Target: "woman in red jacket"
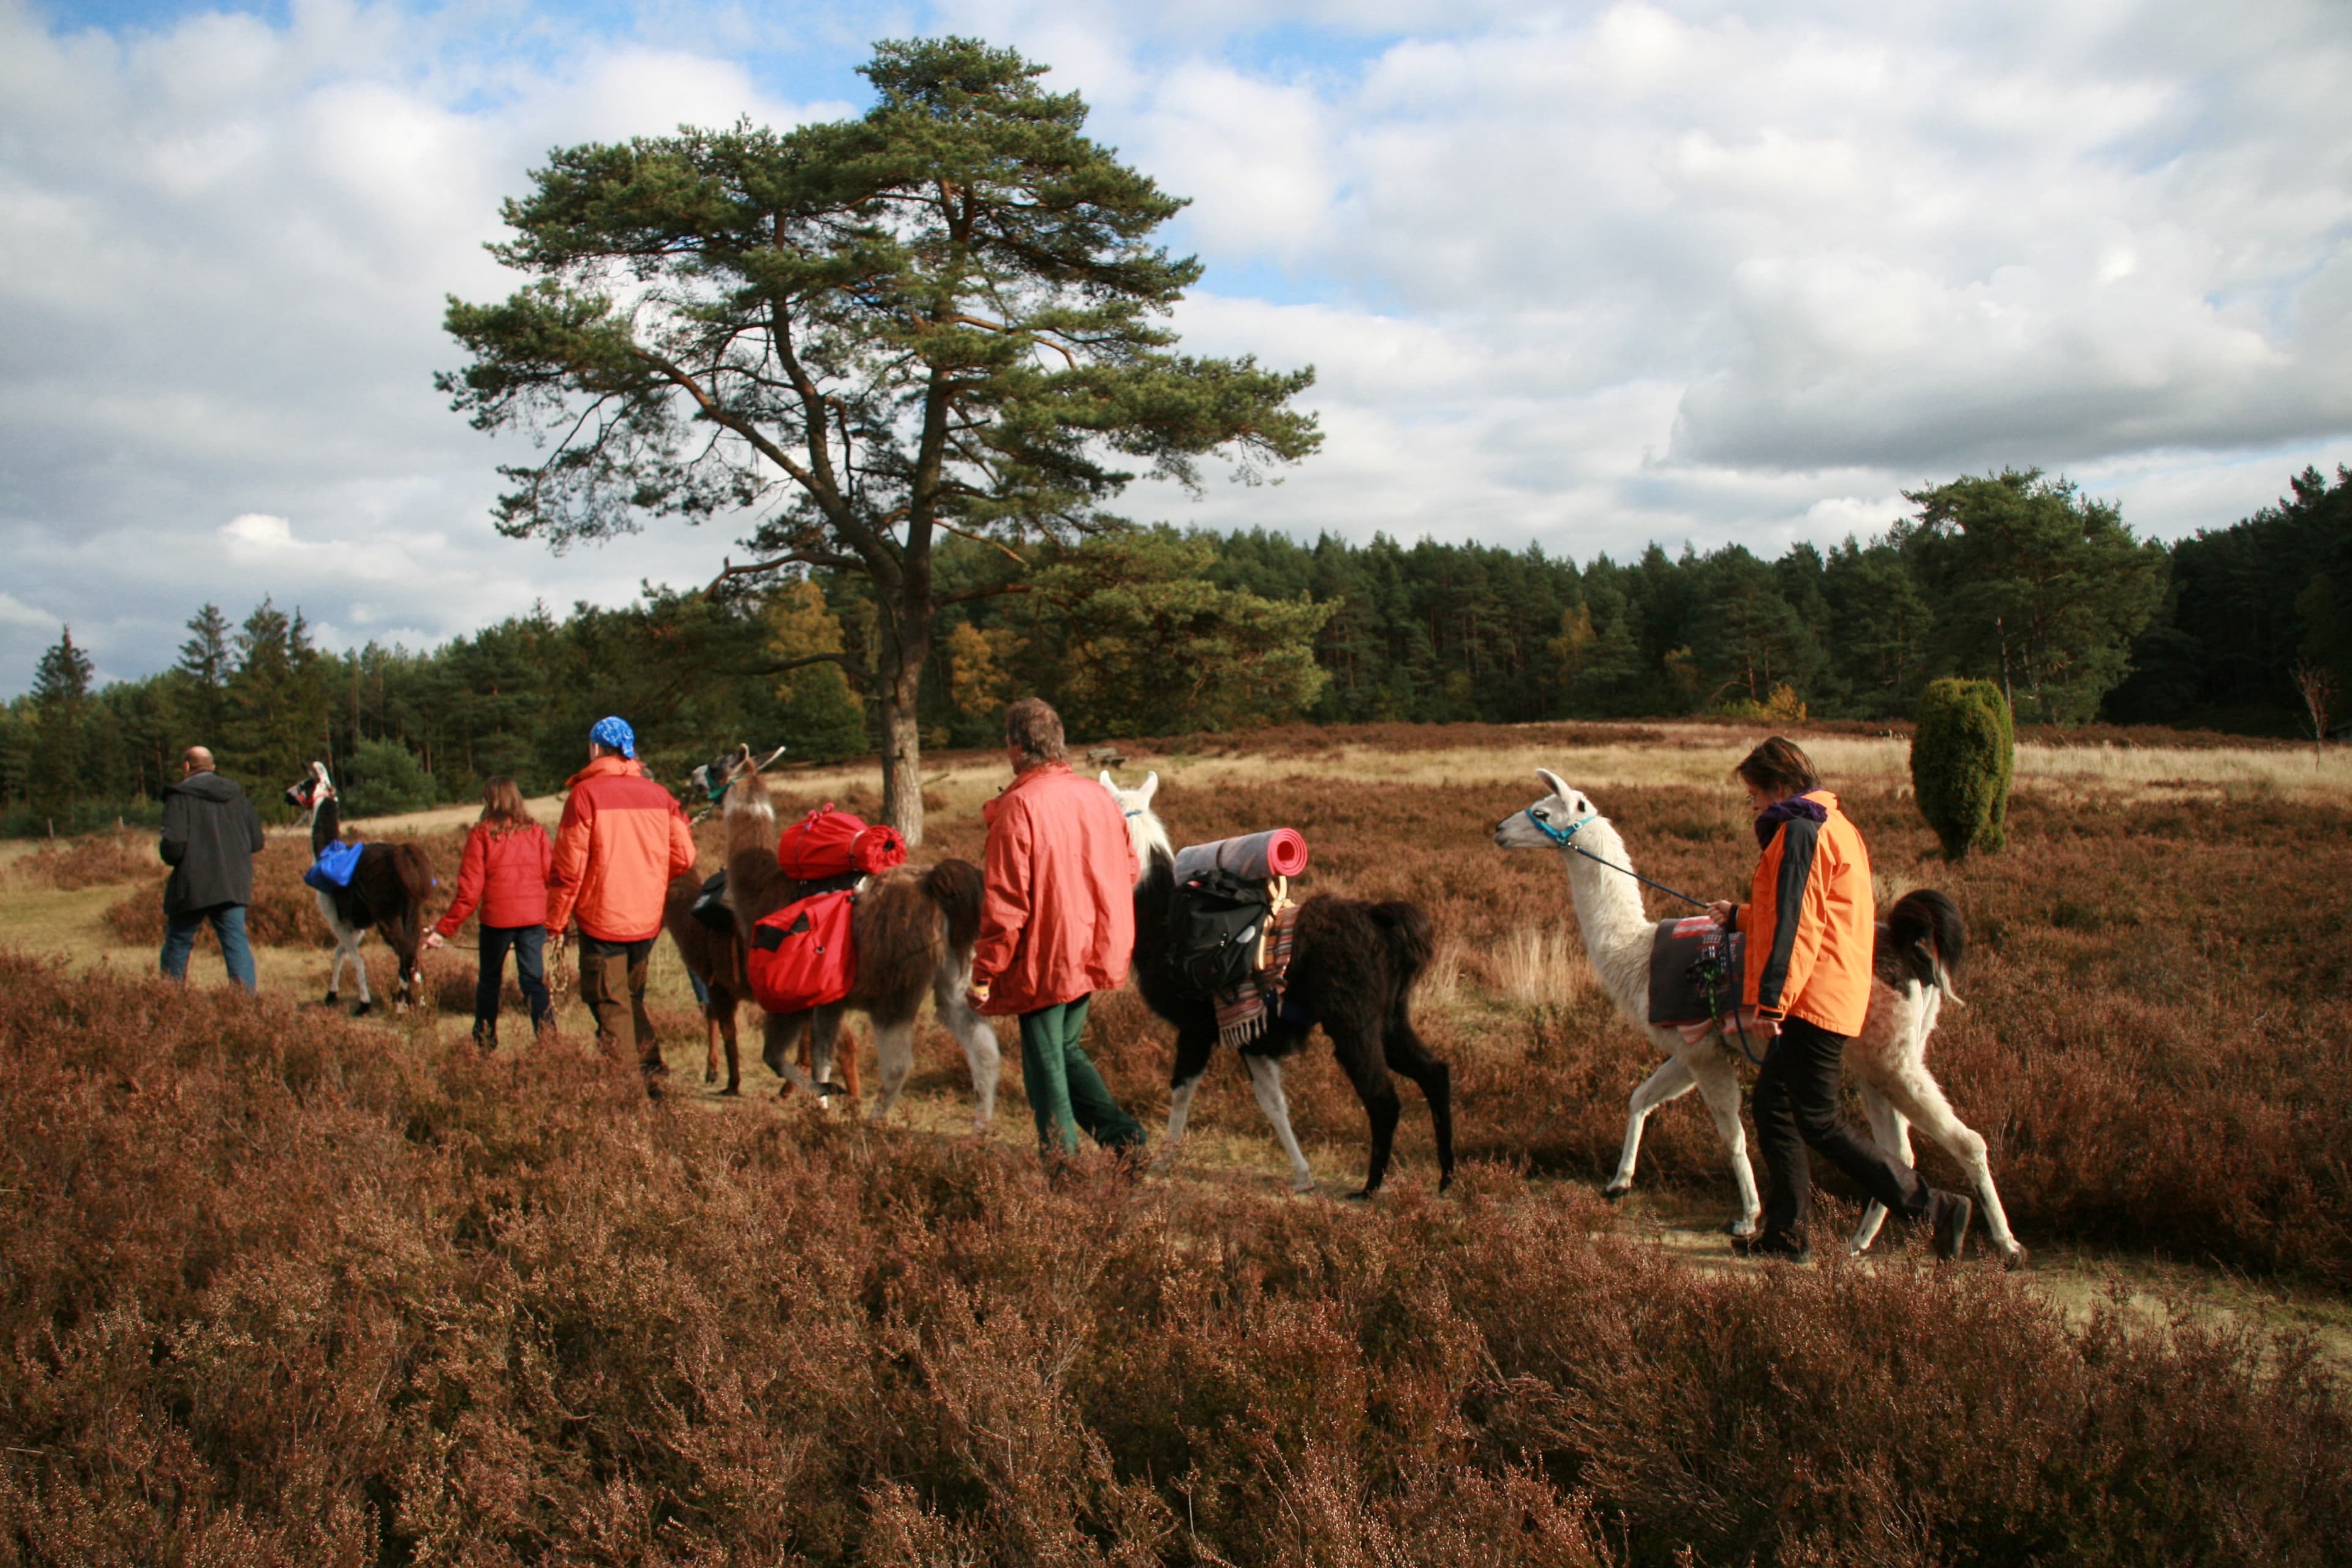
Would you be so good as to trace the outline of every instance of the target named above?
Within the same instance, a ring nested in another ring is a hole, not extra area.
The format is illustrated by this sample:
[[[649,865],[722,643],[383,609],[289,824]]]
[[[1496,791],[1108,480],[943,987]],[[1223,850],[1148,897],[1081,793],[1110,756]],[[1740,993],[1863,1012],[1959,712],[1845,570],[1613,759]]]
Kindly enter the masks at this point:
[[[427,948],[439,948],[479,906],[478,973],[474,1038],[484,1050],[496,1048],[496,1027],[506,954],[513,951],[517,973],[536,1031],[543,1037],[552,1033],[551,1007],[542,968],[551,843],[544,828],[531,816],[512,777],[496,774],[484,781],[482,815],[466,841],[457,890],[449,908],[425,941]]]

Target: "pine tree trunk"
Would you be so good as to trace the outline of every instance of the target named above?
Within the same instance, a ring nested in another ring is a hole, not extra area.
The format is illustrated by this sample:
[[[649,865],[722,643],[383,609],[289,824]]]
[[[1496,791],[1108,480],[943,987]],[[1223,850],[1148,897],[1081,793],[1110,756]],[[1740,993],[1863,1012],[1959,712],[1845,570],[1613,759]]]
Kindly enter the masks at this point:
[[[930,618],[928,607],[916,613],[901,608],[898,637],[884,637],[879,679],[883,783],[883,821],[900,832],[910,848],[923,843],[924,817],[920,775],[919,700],[922,676],[929,651]]]

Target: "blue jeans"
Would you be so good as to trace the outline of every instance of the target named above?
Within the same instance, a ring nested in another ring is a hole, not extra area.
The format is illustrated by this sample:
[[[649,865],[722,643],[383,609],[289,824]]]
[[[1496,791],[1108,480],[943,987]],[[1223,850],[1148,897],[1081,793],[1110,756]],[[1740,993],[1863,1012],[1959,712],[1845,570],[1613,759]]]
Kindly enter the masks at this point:
[[[228,977],[251,994],[257,990],[256,967],[247,938],[245,906],[228,904],[184,913],[166,913],[166,936],[160,955],[161,973],[173,982],[184,982],[188,961],[200,929],[209,921],[220,943]]]
[[[494,1025],[499,1008],[505,960],[509,948],[513,952],[518,980],[535,1029],[548,1016],[551,1008],[543,969],[545,926],[534,924],[511,929],[483,925],[478,928],[478,972],[475,1014],[477,1027]]]

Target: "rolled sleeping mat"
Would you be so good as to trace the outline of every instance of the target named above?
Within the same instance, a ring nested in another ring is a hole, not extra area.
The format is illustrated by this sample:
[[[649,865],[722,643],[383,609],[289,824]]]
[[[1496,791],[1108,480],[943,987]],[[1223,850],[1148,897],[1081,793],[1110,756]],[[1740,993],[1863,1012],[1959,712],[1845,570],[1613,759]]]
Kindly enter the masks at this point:
[[[1174,864],[1174,878],[1179,883],[1213,869],[1225,870],[1250,881],[1296,876],[1306,868],[1310,856],[1307,842],[1296,829],[1285,827],[1185,847],[1178,852]]]

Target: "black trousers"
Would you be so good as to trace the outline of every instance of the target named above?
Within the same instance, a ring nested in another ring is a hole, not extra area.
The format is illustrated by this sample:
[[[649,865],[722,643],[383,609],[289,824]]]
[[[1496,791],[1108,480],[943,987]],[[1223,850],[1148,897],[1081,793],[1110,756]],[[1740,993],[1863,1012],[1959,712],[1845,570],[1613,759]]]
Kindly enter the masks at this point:
[[[519,984],[525,998],[534,1029],[545,1020],[552,1007],[544,977],[543,955],[545,930],[541,924],[508,928],[478,926],[478,964],[475,1017],[478,1029],[494,1026],[500,1005],[505,958],[512,951]]]
[[[1839,1104],[1843,1051],[1849,1038],[1792,1016],[1767,1051],[1751,1101],[1768,1174],[1761,1238],[1805,1247],[1812,1191],[1807,1147],[1819,1151],[1895,1215],[1916,1219],[1926,1215],[1932,1195],[1924,1180],[1843,1122]]]

